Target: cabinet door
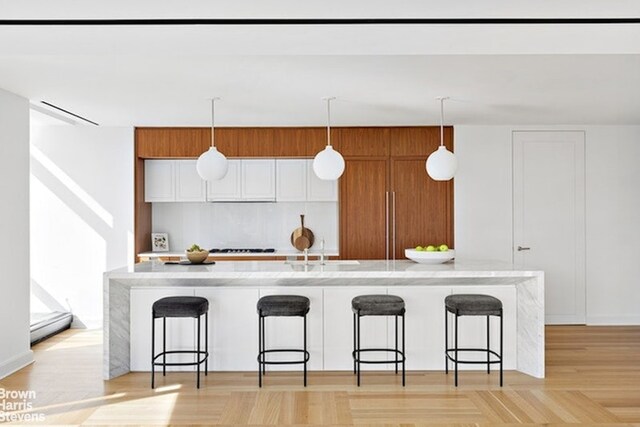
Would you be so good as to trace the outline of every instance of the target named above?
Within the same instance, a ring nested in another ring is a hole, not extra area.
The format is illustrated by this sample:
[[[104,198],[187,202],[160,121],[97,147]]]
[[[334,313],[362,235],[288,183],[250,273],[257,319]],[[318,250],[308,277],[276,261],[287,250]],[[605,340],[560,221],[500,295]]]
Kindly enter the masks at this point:
[[[147,289],[139,288],[132,288],[130,296],[130,351],[131,371],[151,371],[151,336],[152,306],[155,301],[161,298],[171,296],[194,296],[194,288],[152,288]],[[166,336],[167,340],[167,350],[192,350],[196,348],[195,334],[196,326],[194,318],[168,318],[166,322],[167,328]],[[162,352],[162,319],[155,319],[155,354]],[[167,355],[167,362],[191,362],[195,360],[193,355],[183,354]],[[167,367],[167,370],[195,370],[193,366],[186,367]],[[157,384],[162,384],[162,375],[160,366],[160,375],[156,377]]]
[[[228,160],[228,171],[226,175],[223,179],[216,181],[207,181],[207,200],[212,201],[228,201],[241,200],[241,181],[240,176],[241,160]]]
[[[307,316],[307,349],[311,355],[308,365],[308,370],[323,370],[323,288],[295,287],[280,287],[278,288],[260,288],[260,296],[284,294],[307,296],[310,300],[310,310]],[[303,349],[303,319],[299,317],[266,317],[265,322],[265,345],[267,349],[280,348]],[[275,353],[270,355],[268,360],[301,360],[301,353],[285,353],[279,354]],[[267,370],[293,370],[297,367],[290,365],[272,365],[267,367]],[[257,322],[257,314],[253,319]],[[302,365],[297,368],[302,370]]]
[[[307,161],[303,159],[276,159],[276,201],[307,201]]]
[[[176,182],[176,202],[202,202],[206,200],[205,181],[198,175],[196,167],[196,160],[175,160]]]
[[[338,181],[332,181],[322,180],[317,177],[313,169],[313,160],[306,160],[307,164],[307,177],[306,181],[307,185],[307,201],[325,201],[334,202],[338,200]]]
[[[405,259],[404,250],[418,246],[446,244],[453,249],[453,186],[452,181],[440,182],[432,180],[426,173],[424,158],[391,158],[391,213],[395,212],[395,216],[391,222],[391,235],[392,253],[395,252],[395,259]]]
[[[258,316],[256,312],[256,306],[259,296],[257,289],[243,288],[223,288],[204,287],[196,289],[195,295],[207,298],[209,302],[209,349],[210,355],[209,370],[216,371],[257,371],[258,333]]]
[[[145,202],[170,202],[175,201],[175,162],[172,160],[145,160]]]
[[[271,201],[275,200],[275,159],[264,160],[260,159],[258,160],[241,160],[241,194],[243,200],[262,200]]]
[[[388,163],[387,159],[347,159],[344,173],[340,180],[340,254],[343,259],[386,259],[387,237],[387,187]]]

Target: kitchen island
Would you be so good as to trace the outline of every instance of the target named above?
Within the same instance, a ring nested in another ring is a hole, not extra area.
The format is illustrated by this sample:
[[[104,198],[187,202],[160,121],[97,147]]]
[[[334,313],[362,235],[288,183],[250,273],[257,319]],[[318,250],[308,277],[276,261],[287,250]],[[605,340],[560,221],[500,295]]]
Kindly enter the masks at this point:
[[[264,295],[281,294],[299,294],[311,298],[311,310],[308,316],[308,329],[311,370],[352,370],[352,315],[350,301],[355,296],[363,294],[391,294],[401,296],[406,302],[406,345],[408,370],[442,370],[444,366],[444,298],[453,293],[484,293],[500,298],[504,306],[504,369],[514,369],[538,378],[544,378],[544,275],[542,271],[523,270],[507,264],[456,261],[438,265],[425,265],[404,261],[329,261],[325,264],[275,261],[220,261],[212,265],[170,265],[152,261],[104,273],[104,378],[109,379],[134,371],[150,371],[151,348],[151,304],[164,296],[191,295],[206,297],[210,301],[209,324],[210,370],[247,371],[257,369],[257,300]],[[267,327],[267,345],[275,347],[300,346],[302,332],[299,320],[276,318]],[[362,321],[363,346],[386,346],[393,341],[392,319],[373,317]],[[192,319],[172,319],[168,322],[167,347],[194,348],[195,327]],[[464,317],[460,321],[460,343],[471,347],[484,345],[486,324],[484,320]],[[491,328],[492,343],[498,343],[498,321],[493,321]]]

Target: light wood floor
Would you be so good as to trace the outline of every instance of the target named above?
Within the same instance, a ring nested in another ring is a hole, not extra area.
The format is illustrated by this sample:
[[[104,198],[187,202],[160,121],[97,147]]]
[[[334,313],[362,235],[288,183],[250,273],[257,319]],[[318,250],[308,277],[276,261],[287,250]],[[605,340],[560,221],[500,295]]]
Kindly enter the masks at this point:
[[[363,373],[363,387],[355,388],[353,374],[341,372],[310,373],[308,388],[301,387],[300,373],[268,373],[265,388],[258,390],[254,373],[212,373],[204,379],[202,390],[195,389],[194,375],[189,373],[172,373],[165,378],[159,377],[157,390],[149,389],[149,374],[133,373],[105,383],[101,378],[102,360],[101,333],[93,331],[68,331],[34,347],[36,363],[1,381],[0,387],[11,390],[34,390],[38,396],[30,402],[34,407],[21,415],[44,413],[43,424],[86,424],[90,425],[155,424],[286,425],[381,425],[409,426],[431,424],[463,425],[494,424],[562,424],[566,423],[611,424],[635,423],[640,426],[640,327],[557,327],[547,327],[547,379],[539,380],[513,371],[505,372],[505,387],[497,387],[497,376],[479,372],[462,372],[460,388],[452,387],[452,376],[439,372],[410,372],[407,376],[407,387],[402,389],[399,378],[390,373]]]

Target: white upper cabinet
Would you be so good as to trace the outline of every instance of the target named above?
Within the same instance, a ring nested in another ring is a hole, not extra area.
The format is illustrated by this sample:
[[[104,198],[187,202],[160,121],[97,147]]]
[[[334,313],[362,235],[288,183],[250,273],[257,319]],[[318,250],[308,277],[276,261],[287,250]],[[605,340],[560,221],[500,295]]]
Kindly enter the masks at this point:
[[[176,185],[176,201],[189,202],[202,202],[206,200],[206,188],[205,181],[198,175],[196,167],[196,160],[177,160],[175,163]]]
[[[207,182],[207,201],[237,201],[242,200],[241,183],[241,166],[242,160],[228,160],[228,171],[226,175],[223,179],[216,181],[211,181]]]
[[[145,202],[172,202],[176,200],[175,181],[175,161],[171,160],[145,160]]]
[[[338,201],[338,180],[332,181],[322,180],[318,178],[313,170],[313,160],[306,160],[307,166],[307,177],[306,181],[307,189],[307,201],[323,201],[334,202]]]
[[[275,159],[251,159],[251,160],[241,160],[241,192],[243,200],[268,201],[274,201],[276,195],[275,172]]]
[[[236,201],[323,202],[338,202],[338,181],[320,181],[313,171],[312,160],[308,159],[236,159],[228,161],[229,167],[227,174],[222,180],[206,182],[199,177],[196,168],[196,160],[145,160],[145,202],[179,202]]]
[[[295,202],[307,200],[307,160],[303,159],[276,159],[276,201],[293,201]]]

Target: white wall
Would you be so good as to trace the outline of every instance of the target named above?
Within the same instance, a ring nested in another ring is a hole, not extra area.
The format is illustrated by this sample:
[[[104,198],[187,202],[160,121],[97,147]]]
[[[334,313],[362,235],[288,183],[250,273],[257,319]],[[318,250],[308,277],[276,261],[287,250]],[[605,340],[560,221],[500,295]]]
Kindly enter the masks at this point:
[[[133,129],[79,126],[43,126],[32,128],[31,152],[31,282],[34,311],[71,310],[74,315],[74,327],[98,328],[102,326],[102,275],[105,271],[127,265],[133,258]]]
[[[456,249],[458,257],[512,262],[512,165],[511,134],[513,130],[584,130],[586,134],[586,311],[588,324],[640,324],[640,281],[640,170],[636,165],[640,159],[640,126],[568,126],[564,127],[498,126],[455,126],[455,151],[460,162],[455,181],[455,211]]]
[[[300,226],[300,214],[305,214],[305,226],[313,231],[316,241],[311,250],[318,250],[320,239],[325,238],[325,247],[327,252],[338,252],[338,202],[289,202],[267,203],[223,203],[153,203],[152,210],[153,232],[168,232],[171,252],[183,251],[195,243],[204,248],[272,248],[282,251],[296,252],[290,241],[290,236],[294,229]]]
[[[0,89],[0,198],[2,202],[0,210],[0,235],[4,241],[0,245],[0,378],[4,377],[34,360],[30,348],[29,289],[29,100]]]

